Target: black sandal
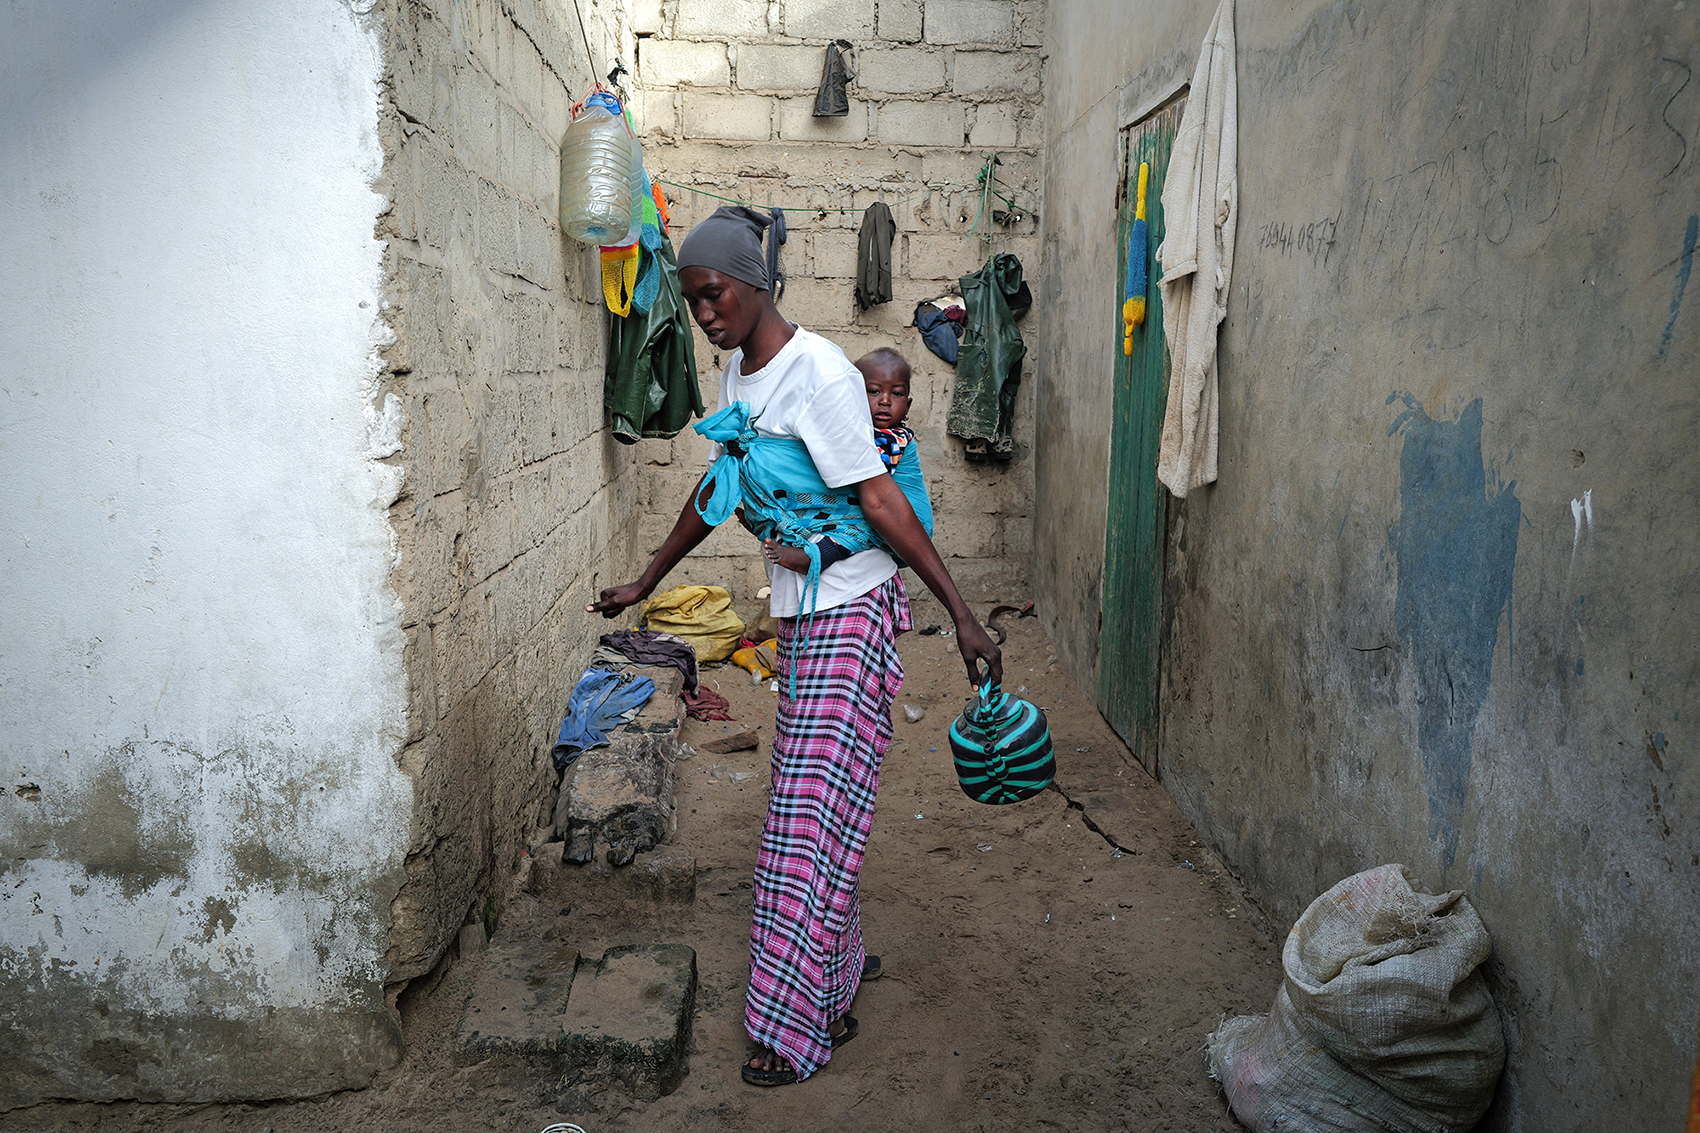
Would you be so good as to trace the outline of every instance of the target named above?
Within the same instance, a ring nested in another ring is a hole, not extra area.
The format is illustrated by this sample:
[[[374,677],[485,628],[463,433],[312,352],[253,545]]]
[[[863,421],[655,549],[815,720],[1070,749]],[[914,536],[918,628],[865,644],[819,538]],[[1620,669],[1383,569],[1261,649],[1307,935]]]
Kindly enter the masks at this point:
[[[752,1066],[747,1059],[741,1067],[741,1077],[746,1083],[761,1087],[774,1087],[796,1084],[799,1080],[795,1069],[788,1066],[765,1069]],[[835,1050],[854,1039],[859,1033],[859,1022],[853,1017],[847,1016],[843,1017],[844,1028],[836,1035],[829,1035],[829,1046]]]
[[[880,978],[883,973],[883,966],[880,956],[867,955],[859,979],[863,982]]]
[[[829,1033],[830,1047],[835,1050],[854,1039],[859,1032],[859,1022],[853,1017],[847,1015],[843,1019],[844,1029],[834,1036]]]
[[[757,1086],[766,1087],[782,1086],[796,1084],[798,1079],[795,1069],[789,1066],[764,1069],[752,1067],[747,1059],[741,1070],[741,1076],[746,1083]]]

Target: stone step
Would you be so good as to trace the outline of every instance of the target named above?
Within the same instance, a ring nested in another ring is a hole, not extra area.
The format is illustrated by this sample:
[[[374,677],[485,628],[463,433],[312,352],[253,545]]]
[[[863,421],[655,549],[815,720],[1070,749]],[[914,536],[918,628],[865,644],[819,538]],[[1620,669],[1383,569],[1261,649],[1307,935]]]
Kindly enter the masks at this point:
[[[555,812],[555,835],[565,841],[564,860],[575,863],[588,863],[605,847],[607,860],[616,865],[630,864],[636,856],[664,842],[675,827],[673,815],[673,764],[677,755],[685,705],[680,697],[684,676],[675,668],[638,666],[628,670],[652,678],[657,690],[634,719],[610,732],[610,745],[584,752],[564,771]]]
[[[463,1009],[455,1044],[463,1061],[497,1060],[516,1063],[555,1080],[562,1092],[588,1082],[602,1087],[617,1083],[639,1101],[652,1101],[675,1090],[687,1072],[697,981],[695,950],[680,944],[650,944],[613,947],[592,961],[566,945],[515,941],[492,945],[480,957],[481,967]]]
[[[613,947],[588,971],[581,965],[563,1026],[567,1068],[562,1085],[619,1081],[635,1098],[649,1102],[676,1089],[688,1070],[688,1056],[697,983],[696,953],[682,944],[650,944]]]
[[[670,921],[693,913],[697,892],[697,864],[693,853],[668,843],[636,856],[629,866],[617,867],[600,858],[580,865],[564,861],[564,843],[552,842],[535,848],[526,891],[536,896],[542,908],[549,910],[595,904],[602,914],[640,921],[662,914]]]

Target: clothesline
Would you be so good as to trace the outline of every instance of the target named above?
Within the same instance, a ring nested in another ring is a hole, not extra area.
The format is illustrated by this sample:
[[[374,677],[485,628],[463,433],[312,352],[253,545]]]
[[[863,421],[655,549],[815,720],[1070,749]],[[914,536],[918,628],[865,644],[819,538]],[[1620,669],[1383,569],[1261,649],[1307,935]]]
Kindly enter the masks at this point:
[[[727,203],[758,209],[780,208],[787,211],[825,213],[858,213],[864,211],[866,207],[827,207],[811,205],[792,206],[768,204],[760,205],[743,200],[715,193],[699,187],[675,182],[661,178],[651,178],[654,182],[678,189],[691,192]],[[916,190],[886,204],[901,204],[913,199],[935,192],[944,193],[971,191],[981,192],[981,185],[962,185],[928,187]],[[1013,209],[1017,207],[1015,200],[993,189],[993,193]]]

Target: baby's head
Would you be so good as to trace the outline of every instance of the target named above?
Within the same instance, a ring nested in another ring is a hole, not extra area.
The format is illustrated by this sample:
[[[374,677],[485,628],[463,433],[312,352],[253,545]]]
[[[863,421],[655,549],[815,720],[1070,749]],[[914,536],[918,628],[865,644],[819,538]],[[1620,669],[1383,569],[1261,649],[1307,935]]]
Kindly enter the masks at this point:
[[[874,426],[878,429],[894,429],[903,423],[911,406],[910,386],[911,368],[901,354],[889,347],[880,347],[859,358],[855,364],[863,376]]]

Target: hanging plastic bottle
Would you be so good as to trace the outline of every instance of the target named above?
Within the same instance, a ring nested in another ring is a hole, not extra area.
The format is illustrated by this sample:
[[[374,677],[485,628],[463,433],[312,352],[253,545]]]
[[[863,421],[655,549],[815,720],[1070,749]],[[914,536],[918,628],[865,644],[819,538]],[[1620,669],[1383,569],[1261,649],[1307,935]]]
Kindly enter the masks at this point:
[[[643,223],[642,203],[645,197],[643,160],[642,147],[634,135],[629,141],[631,165],[630,190],[631,198],[631,217],[629,227],[622,238],[607,242],[615,244],[631,244],[637,242]]]
[[[561,146],[559,217],[563,232],[586,245],[603,245],[622,240],[632,227],[634,140],[626,126],[617,97],[600,90],[588,97],[563,138]]]

